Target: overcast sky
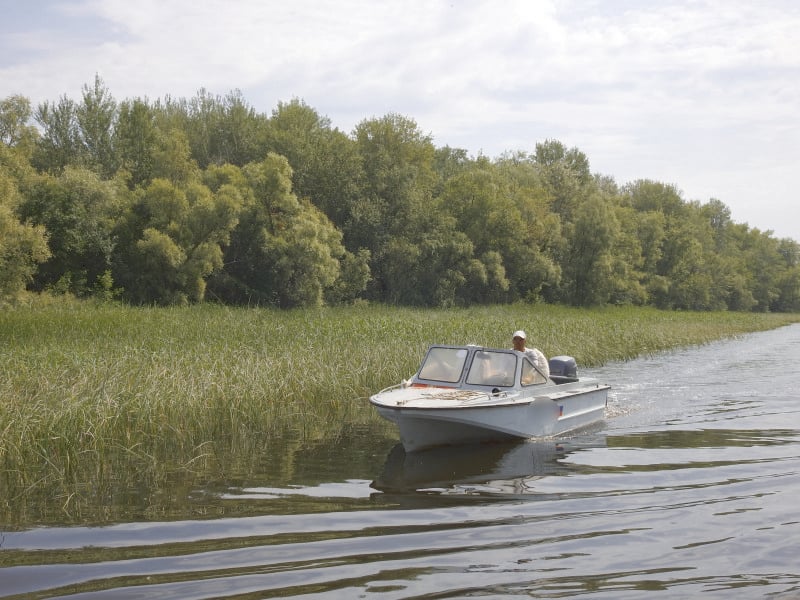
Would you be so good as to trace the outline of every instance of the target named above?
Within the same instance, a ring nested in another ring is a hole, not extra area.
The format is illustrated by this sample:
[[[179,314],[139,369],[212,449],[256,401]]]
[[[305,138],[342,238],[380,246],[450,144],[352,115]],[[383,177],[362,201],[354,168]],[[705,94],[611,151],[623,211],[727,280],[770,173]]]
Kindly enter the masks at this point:
[[[494,158],[506,151],[533,150],[536,143],[552,138],[586,153],[593,172],[613,177],[619,184],[646,178],[676,185],[686,200],[721,199],[731,210],[733,221],[800,241],[800,117],[800,3],[796,0],[514,0],[510,1],[412,0],[27,0],[0,0],[0,99],[19,93],[36,105],[65,95],[79,101],[82,88],[99,74],[115,99],[192,97],[202,88],[217,96],[238,89],[256,110],[269,115],[279,102],[299,98],[348,134],[360,120],[396,113],[412,118],[437,146],[449,145]]]

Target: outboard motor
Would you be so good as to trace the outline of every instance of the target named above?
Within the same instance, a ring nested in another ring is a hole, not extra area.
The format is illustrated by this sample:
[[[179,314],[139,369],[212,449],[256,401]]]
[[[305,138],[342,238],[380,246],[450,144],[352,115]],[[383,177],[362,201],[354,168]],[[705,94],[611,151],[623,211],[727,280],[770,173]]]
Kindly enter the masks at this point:
[[[578,381],[577,372],[577,367],[575,359],[570,356],[557,356],[549,359],[550,379],[557,384],[560,384]]]

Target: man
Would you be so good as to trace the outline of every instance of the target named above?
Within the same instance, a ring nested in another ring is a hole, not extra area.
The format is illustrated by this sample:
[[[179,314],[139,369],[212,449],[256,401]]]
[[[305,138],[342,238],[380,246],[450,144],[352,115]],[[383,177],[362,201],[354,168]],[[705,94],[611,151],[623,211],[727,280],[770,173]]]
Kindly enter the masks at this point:
[[[512,337],[513,345],[513,349],[519,352],[526,354],[540,371],[549,378],[550,373],[548,360],[542,352],[536,348],[526,348],[526,333],[522,329],[514,332]]]

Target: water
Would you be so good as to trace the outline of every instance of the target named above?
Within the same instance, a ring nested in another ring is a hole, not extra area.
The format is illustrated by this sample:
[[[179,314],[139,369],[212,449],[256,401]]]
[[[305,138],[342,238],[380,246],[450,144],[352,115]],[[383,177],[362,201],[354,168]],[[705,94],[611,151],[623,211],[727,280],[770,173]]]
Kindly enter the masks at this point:
[[[174,520],[144,511],[114,524],[0,529],[0,598],[153,598],[166,599],[299,597],[327,599],[560,598],[761,598],[800,598],[800,369],[800,325],[603,368],[590,373],[613,385],[606,421],[593,430],[558,440],[440,450],[406,456],[394,439],[357,432],[339,443],[298,453],[286,474],[252,471],[246,476],[170,493],[190,508]]]

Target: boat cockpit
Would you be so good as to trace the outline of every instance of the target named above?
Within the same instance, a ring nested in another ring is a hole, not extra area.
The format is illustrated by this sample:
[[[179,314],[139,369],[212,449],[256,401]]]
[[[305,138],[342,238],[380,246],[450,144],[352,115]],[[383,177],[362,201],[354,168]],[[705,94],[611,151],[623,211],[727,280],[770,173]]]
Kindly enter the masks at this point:
[[[549,380],[533,363],[526,355],[513,350],[493,349],[476,346],[431,346],[428,351],[419,370],[411,382],[412,386],[426,386],[451,387],[465,389],[495,389],[524,387],[547,384]]]

